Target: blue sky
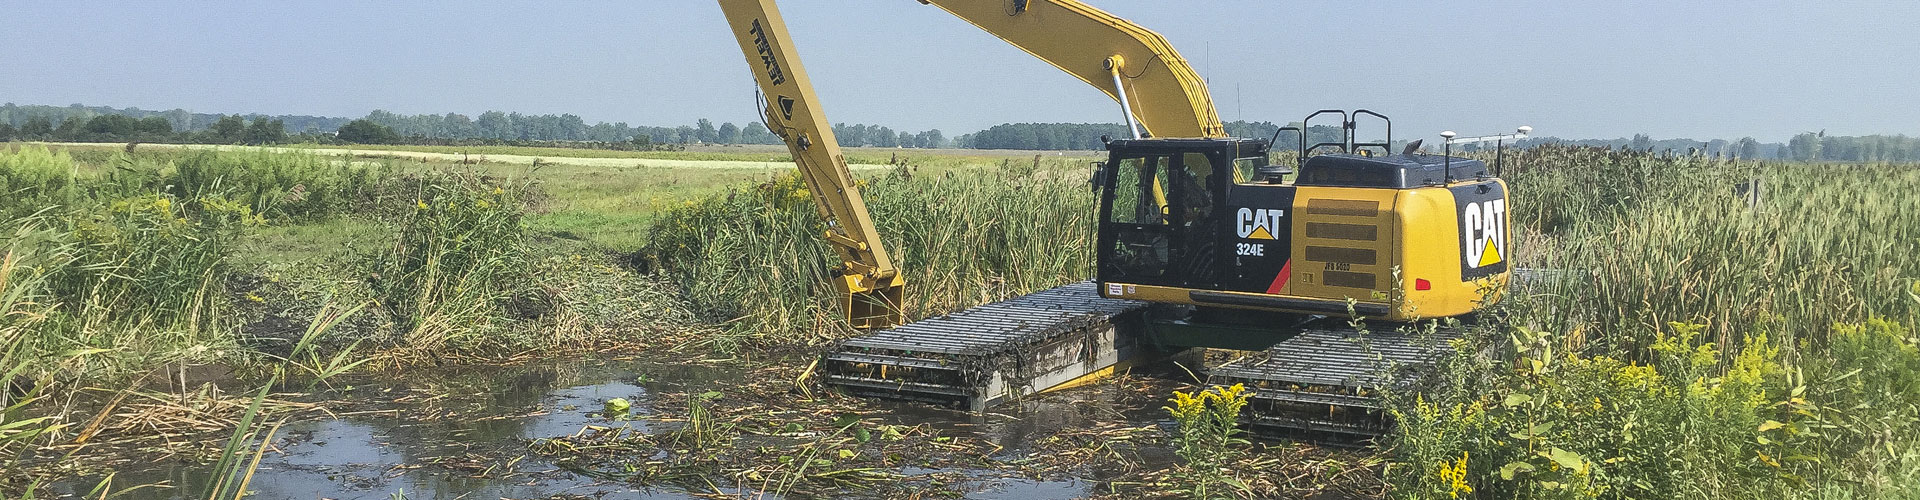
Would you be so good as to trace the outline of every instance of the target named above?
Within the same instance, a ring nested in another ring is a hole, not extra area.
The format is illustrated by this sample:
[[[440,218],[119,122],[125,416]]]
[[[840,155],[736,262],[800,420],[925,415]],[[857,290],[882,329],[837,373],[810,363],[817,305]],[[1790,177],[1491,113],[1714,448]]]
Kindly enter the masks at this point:
[[[1617,137],[1643,132],[1662,137],[1785,139],[1795,132],[1823,129],[1841,135],[1920,132],[1920,2],[1651,2],[1489,2],[1195,1],[1087,0],[1163,33],[1208,80],[1223,119],[1289,121],[1320,108],[1370,108],[1394,116],[1398,138],[1430,136],[1445,128],[1471,134],[1504,132],[1521,123],[1560,137]],[[751,75],[714,2],[695,0],[625,2],[8,2],[0,31],[0,102],[61,105],[73,103],[216,112],[360,116],[375,108],[407,113],[508,111],[578,114],[587,120],[675,126],[700,118],[743,123],[755,119]],[[781,5],[831,121],[915,129],[938,128],[953,136],[1007,121],[1118,122],[1116,105],[1090,88],[936,8],[910,0],[788,0]]]

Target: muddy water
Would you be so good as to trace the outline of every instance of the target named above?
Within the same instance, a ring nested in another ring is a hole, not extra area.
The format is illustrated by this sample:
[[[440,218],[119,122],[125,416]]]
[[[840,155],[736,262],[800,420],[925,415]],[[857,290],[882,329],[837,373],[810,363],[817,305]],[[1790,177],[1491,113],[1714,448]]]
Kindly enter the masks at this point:
[[[644,359],[598,359],[499,367],[481,367],[406,375],[404,380],[357,379],[352,387],[334,395],[337,418],[294,421],[280,428],[252,481],[253,499],[387,499],[403,493],[405,498],[695,498],[687,492],[639,486],[578,475],[526,450],[536,440],[574,435],[588,425],[628,426],[647,431],[658,395],[690,393],[721,388],[744,379],[741,369],[727,364],[707,365]],[[994,460],[1021,460],[1042,439],[1064,429],[1118,420],[1154,426],[1158,407],[1138,401],[1143,391],[1121,389],[1111,383],[1095,385],[1036,397],[982,416],[905,404],[881,404],[895,425],[929,424],[950,435],[964,435],[988,441],[1001,448]],[[139,484],[165,485],[132,490],[121,499],[183,499],[204,497],[212,466],[194,463],[153,463],[117,470],[116,489]],[[1090,494],[1093,483],[1079,479],[1033,480],[997,471],[960,469],[973,479],[962,487],[968,498],[1074,498]],[[631,400],[634,420],[615,423],[596,415],[610,397]],[[53,487],[61,495],[83,495],[100,478],[74,478]],[[956,470],[907,468],[897,471],[908,477]]]

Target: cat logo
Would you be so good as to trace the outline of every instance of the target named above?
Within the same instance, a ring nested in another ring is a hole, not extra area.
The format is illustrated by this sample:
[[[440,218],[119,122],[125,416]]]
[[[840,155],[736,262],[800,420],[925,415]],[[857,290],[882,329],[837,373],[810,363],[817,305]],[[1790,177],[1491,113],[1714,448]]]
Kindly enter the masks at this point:
[[[1237,213],[1237,235],[1243,239],[1263,239],[1272,240],[1277,239],[1274,234],[1282,230],[1281,224],[1285,214],[1285,209],[1262,209],[1240,208]]]
[[[1462,210],[1462,222],[1461,227],[1464,261],[1472,269],[1485,268],[1503,263],[1506,250],[1506,207],[1504,198],[1467,203]]]
[[[782,95],[777,97],[777,103],[784,121],[791,121],[793,114],[793,108],[796,102],[793,98]]]

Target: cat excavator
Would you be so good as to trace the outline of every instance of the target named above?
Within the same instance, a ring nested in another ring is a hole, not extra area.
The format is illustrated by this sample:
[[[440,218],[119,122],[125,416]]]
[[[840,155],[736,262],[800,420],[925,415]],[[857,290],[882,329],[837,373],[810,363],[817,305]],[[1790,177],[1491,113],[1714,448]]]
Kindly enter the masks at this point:
[[[1507,188],[1480,160],[1391,150],[1391,119],[1370,111],[1321,110],[1267,138],[1229,138],[1216,113],[1205,83],[1163,36],[1076,0],[917,0],[954,15],[1079,79],[1117,102],[1130,137],[1105,140],[1107,159],[1097,164],[1092,181],[1098,200],[1097,266],[1090,280],[905,324],[901,298],[908,284],[881,242],[773,0],[718,0],[765,99],[763,123],[784,140],[826,223],[823,236],[842,259],[833,279],[850,324],[869,333],[839,343],[820,363],[822,381],[856,395],[930,402],[974,411],[1195,348],[1230,349],[1254,353],[1206,370],[1211,384],[1246,384],[1254,395],[1245,422],[1256,429],[1362,437],[1378,434],[1387,425],[1374,396],[1379,389],[1410,384],[1437,353],[1448,333],[1415,335],[1402,328],[1357,329],[1356,317],[1399,325],[1423,319],[1464,317],[1495,299],[1509,279]],[[1281,133],[1292,132],[1296,168],[1270,164]],[[1385,123],[1385,140],[1356,141],[1357,122]],[[1338,138],[1316,133],[1309,145],[1309,130],[1338,130]],[[1337,128],[1308,124],[1338,119]]]

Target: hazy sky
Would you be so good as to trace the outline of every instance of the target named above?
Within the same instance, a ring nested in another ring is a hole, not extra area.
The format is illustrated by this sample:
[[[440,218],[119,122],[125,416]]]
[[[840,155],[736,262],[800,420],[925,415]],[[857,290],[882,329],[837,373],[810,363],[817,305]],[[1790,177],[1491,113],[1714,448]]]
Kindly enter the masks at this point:
[[[1087,0],[1166,35],[1209,82],[1221,118],[1286,122],[1320,108],[1370,108],[1395,117],[1397,138],[1431,136],[1444,128],[1471,135],[1504,132],[1521,123],[1560,137],[1617,137],[1644,131],[1658,137],[1785,139],[1795,132],[1823,129],[1841,135],[1920,132],[1920,2],[1615,1],[1519,2],[1185,1]],[[478,113],[487,109],[580,115],[588,121],[624,121],[637,125],[680,125],[702,117],[745,124],[755,119],[752,79],[715,3],[701,0],[618,2],[6,2],[0,30],[0,102],[61,105],[73,103],[214,112],[359,116],[377,108],[402,113]],[[1097,91],[938,9],[910,0],[787,0],[782,8],[831,121],[915,129],[938,128],[952,136],[1004,122],[1119,122],[1117,106]]]

